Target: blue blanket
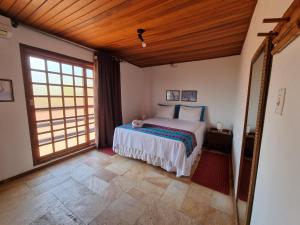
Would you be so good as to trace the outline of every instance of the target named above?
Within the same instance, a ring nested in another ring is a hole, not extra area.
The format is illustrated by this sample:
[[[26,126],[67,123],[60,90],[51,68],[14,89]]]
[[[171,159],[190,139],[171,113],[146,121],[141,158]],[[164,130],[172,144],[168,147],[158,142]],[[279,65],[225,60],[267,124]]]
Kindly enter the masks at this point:
[[[150,134],[157,136],[166,138],[174,140],[180,141],[185,145],[186,151],[186,156],[189,157],[193,151],[193,149],[197,146],[197,142],[195,136],[195,134],[189,131],[178,129],[161,126],[157,125],[149,124],[144,124],[142,128],[133,128],[131,124],[125,124],[118,127],[121,128],[132,130],[139,132]]]

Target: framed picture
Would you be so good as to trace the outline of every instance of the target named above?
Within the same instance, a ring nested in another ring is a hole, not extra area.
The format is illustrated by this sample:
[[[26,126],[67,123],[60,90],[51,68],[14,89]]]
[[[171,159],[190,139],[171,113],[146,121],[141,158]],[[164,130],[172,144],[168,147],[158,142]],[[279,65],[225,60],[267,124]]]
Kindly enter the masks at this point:
[[[180,99],[180,90],[167,90],[166,93],[166,100],[169,101],[179,101]]]
[[[4,79],[0,79],[0,102],[10,102],[14,101],[14,96],[13,91],[12,80]]]
[[[192,102],[196,102],[197,100],[197,91],[195,90],[182,90],[181,100],[184,101]]]

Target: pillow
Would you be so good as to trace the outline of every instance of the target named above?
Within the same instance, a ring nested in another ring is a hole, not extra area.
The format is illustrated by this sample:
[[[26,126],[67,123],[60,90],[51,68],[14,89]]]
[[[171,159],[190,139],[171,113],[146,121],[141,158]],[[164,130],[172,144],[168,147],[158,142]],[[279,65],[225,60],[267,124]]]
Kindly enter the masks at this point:
[[[206,106],[196,106],[180,105],[176,105],[175,108],[174,118],[178,119],[179,117],[180,108],[181,106],[184,107],[197,108],[201,108],[201,113],[199,119],[202,122],[206,121],[205,120],[205,110]]]
[[[205,107],[203,106],[199,107],[184,106],[180,106],[179,114],[178,119],[182,120],[195,121],[204,121],[204,113]]]
[[[164,118],[173,119],[174,116],[175,106],[167,105],[163,105],[159,104],[157,109],[156,116],[157,117]]]

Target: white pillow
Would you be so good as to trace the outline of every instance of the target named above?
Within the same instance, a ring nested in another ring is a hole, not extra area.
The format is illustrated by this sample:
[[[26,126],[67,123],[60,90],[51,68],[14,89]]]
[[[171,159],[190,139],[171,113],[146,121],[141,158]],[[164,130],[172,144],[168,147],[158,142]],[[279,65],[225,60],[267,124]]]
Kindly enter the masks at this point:
[[[174,116],[175,106],[168,106],[158,105],[157,111],[156,113],[156,117],[164,118],[173,119]]]
[[[190,107],[180,106],[179,115],[178,119],[182,120],[195,121],[199,121],[200,116],[202,109],[201,107]]]

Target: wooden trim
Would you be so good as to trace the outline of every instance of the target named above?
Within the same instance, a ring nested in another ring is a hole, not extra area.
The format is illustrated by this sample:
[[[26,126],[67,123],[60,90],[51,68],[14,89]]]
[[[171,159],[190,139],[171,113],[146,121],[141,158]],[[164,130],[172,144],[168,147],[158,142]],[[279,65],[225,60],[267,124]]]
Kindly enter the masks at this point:
[[[82,75],[83,82],[85,78],[84,74],[86,69],[90,69],[93,70],[94,66],[92,62],[89,62],[75,58],[33,47],[22,44],[20,44],[21,60],[22,64],[24,85],[25,87],[26,104],[28,116],[28,121],[30,132],[31,143],[33,160],[33,164],[36,165],[52,160],[56,158],[64,156],[80,150],[89,146],[91,143],[87,138],[85,143],[81,144],[80,145],[77,139],[77,145],[72,147],[68,147],[67,129],[70,129],[66,126],[68,117],[65,117],[65,111],[61,108],[63,112],[63,118],[52,119],[52,115],[51,110],[58,107],[51,107],[50,97],[49,82],[43,85],[47,85],[48,95],[42,97],[48,98],[48,107],[46,108],[49,115],[49,119],[45,120],[45,122],[50,122],[50,128],[51,140],[52,148],[53,152],[48,155],[41,157],[39,153],[39,146],[41,146],[38,141],[37,122],[44,122],[36,120],[35,111],[39,109],[33,107],[32,102],[34,97],[32,87],[31,75],[29,65],[29,55],[43,58],[48,59],[59,62],[61,68],[61,63],[69,64],[83,68],[83,77]],[[53,125],[51,121],[59,119],[64,120],[65,138],[66,149],[59,151],[55,152],[54,130]],[[72,74],[73,78],[73,82],[74,86],[72,86],[74,92],[74,96],[70,96],[74,99],[74,107],[70,107],[75,110],[75,115],[71,117],[74,118],[77,126],[77,113],[75,88],[75,84],[74,82],[75,78]],[[65,104],[65,96],[62,87],[66,86],[62,83],[62,70],[61,73],[61,83],[60,87],[62,92],[60,97],[63,101],[63,107]],[[86,114],[81,117],[85,118],[85,126],[89,126],[88,115]],[[84,99],[89,98],[84,93],[81,97]],[[46,79],[48,80],[48,72],[45,68]],[[78,108],[89,108],[88,104]],[[79,88],[83,88],[84,91],[87,87],[83,85]],[[88,134],[90,129],[86,129],[86,137]],[[76,134],[78,134],[77,127],[76,128]],[[52,97],[58,97],[57,95]]]
[[[281,18],[269,18],[263,19],[263,23],[275,23],[284,22],[288,22],[290,21],[290,17],[283,17]]]
[[[280,52],[284,49],[294,40],[300,35],[300,0],[294,0],[294,1],[286,12],[283,16],[283,18],[289,18],[289,22],[280,23],[274,28],[274,32],[278,33],[277,37],[273,39],[274,49],[272,50],[272,54],[274,55]]]
[[[30,53],[34,55],[35,55],[37,52],[39,56],[41,56],[53,59],[54,60],[58,60],[61,62],[68,64],[68,63],[72,63],[73,65],[77,65],[81,67],[84,65],[84,66],[89,67],[92,69],[93,69],[93,62],[91,62],[73,57],[58,53],[49,51],[47,50],[31,46],[21,43],[20,44],[20,50],[21,48],[24,53]]]
[[[235,204],[237,208],[238,202],[238,195],[240,188],[240,178],[242,173],[241,169],[243,165],[243,158],[245,146],[245,141],[247,122],[249,106],[250,96],[251,82],[252,76],[253,66],[262,53],[264,53],[264,59],[260,91],[258,111],[257,112],[256,129],[252,163],[251,170],[250,183],[248,195],[248,200],[246,212],[246,225],[250,225],[254,194],[256,181],[257,171],[259,159],[261,141],[263,133],[263,129],[265,113],[266,108],[268,91],[270,78],[271,73],[272,59],[271,51],[273,46],[272,43],[272,38],[266,38],[260,46],[254,55],[251,62],[250,73],[248,85],[247,102],[246,108],[245,115],[242,145],[240,161],[240,165],[237,191],[236,202]],[[239,216],[237,219],[239,220]]]
[[[279,34],[276,32],[271,31],[267,33],[258,33],[257,36],[262,37],[271,37],[276,36]]]
[[[92,145],[73,154],[71,154],[62,158],[49,162],[43,165],[39,166],[27,171],[17,175],[0,181],[0,185],[10,182],[22,177],[29,175],[38,171],[52,166],[59,163],[75,157],[82,154],[86,153],[94,149],[96,149],[96,145]]]

